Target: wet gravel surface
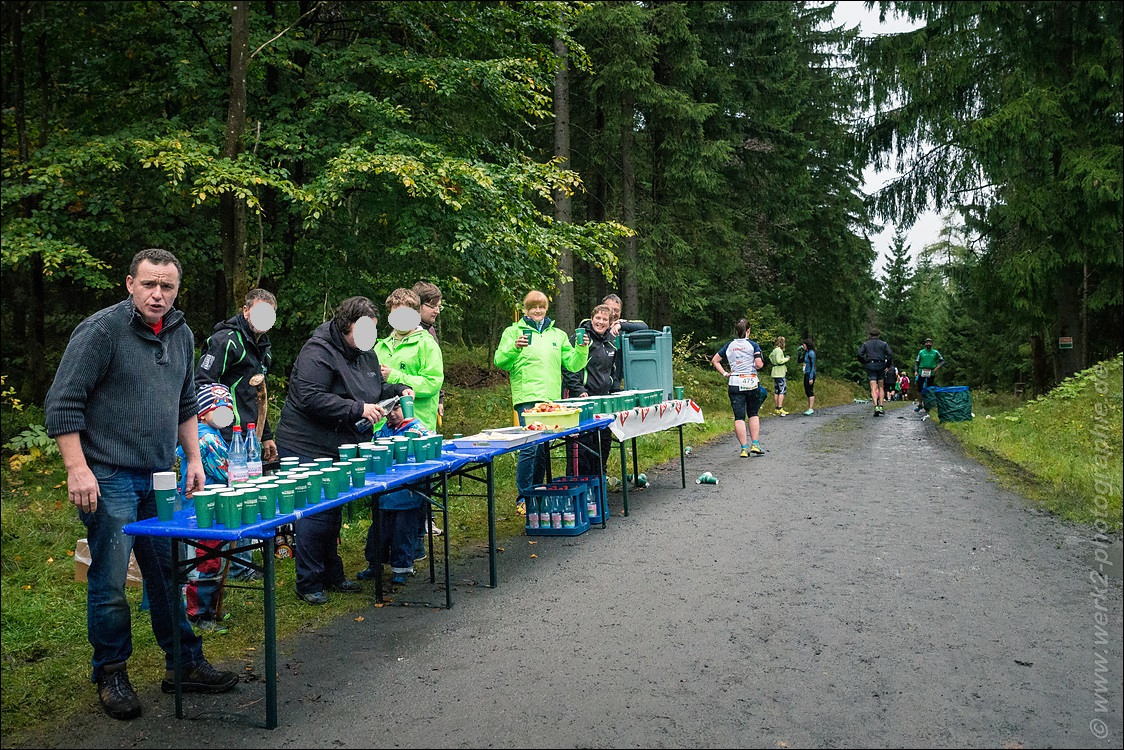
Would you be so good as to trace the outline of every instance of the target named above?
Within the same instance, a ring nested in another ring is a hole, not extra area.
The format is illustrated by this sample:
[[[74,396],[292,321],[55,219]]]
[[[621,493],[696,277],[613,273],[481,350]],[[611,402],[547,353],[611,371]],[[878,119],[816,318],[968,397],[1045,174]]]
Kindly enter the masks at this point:
[[[413,606],[375,608],[279,644],[279,729],[264,731],[264,681],[248,681],[226,696],[187,696],[188,721],[174,719],[171,697],[144,690],[145,716],[127,723],[92,714],[33,742],[48,747],[941,747],[1122,747],[1122,652],[1120,543],[1097,544],[1093,530],[1061,523],[995,483],[986,469],[964,457],[947,434],[903,407],[875,420],[868,406],[854,405],[764,422],[765,456],[740,460],[732,437],[696,449],[687,462],[688,488],[681,488],[678,462],[646,472],[653,486],[630,495],[631,515],[622,518],[619,493],[609,525],[576,537],[518,537],[503,544],[497,590],[471,583],[488,581],[486,556],[471,560],[454,571],[453,610]],[[443,590],[415,580],[407,596],[443,604]],[[720,479],[717,486],[696,485],[693,479],[707,469]]]

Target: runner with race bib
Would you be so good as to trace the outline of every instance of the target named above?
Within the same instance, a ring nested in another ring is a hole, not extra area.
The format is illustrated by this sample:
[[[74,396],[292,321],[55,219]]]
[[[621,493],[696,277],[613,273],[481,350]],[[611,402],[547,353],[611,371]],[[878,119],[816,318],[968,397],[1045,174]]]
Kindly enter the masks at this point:
[[[914,411],[929,410],[925,404],[924,389],[935,385],[935,373],[944,363],[944,359],[939,350],[933,349],[933,342],[931,338],[925,338],[924,347],[918,352],[915,363],[915,382],[917,387],[918,401]]]
[[[745,318],[738,320],[735,329],[737,337],[722,347],[711,360],[714,367],[728,381],[728,392],[734,416],[735,433],[741,447],[740,457],[765,454],[759,444],[760,421],[758,416],[759,408],[767,391],[762,388],[759,381],[759,372],[763,365],[762,351],[757,342],[748,339],[749,325]],[[747,415],[749,420],[748,430],[751,443],[747,444]],[[727,363],[727,367],[722,367],[723,358]]]

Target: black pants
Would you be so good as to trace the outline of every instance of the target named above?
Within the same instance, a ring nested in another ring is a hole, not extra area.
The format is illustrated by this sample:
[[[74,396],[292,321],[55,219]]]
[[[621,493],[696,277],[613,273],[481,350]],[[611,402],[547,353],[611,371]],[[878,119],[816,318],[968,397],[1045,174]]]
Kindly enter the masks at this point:
[[[577,464],[580,475],[603,475],[611,447],[612,432],[607,428],[593,432],[582,433],[578,439],[579,444]],[[600,448],[600,459],[597,453]]]
[[[296,520],[294,548],[296,568],[296,589],[298,593],[307,594],[322,591],[329,586],[341,583],[346,579],[342,559],[338,553],[338,539],[342,524],[342,507],[336,507]]]

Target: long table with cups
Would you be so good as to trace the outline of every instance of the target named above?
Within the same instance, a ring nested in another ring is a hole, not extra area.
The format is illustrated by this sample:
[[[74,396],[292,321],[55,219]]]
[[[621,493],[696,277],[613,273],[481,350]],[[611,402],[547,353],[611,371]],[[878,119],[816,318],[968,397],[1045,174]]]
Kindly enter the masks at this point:
[[[491,587],[497,586],[496,565],[495,501],[493,462],[496,457],[532,445],[575,436],[587,431],[608,427],[612,419],[600,417],[574,427],[543,433],[520,445],[483,448],[444,448],[440,456],[418,463],[412,458],[405,463],[391,465],[385,473],[366,472],[364,485],[340,492],[334,499],[323,498],[287,514],[279,512],[272,518],[259,518],[253,522],[228,526],[217,521],[209,528],[199,528],[194,506],[175,511],[170,521],[156,517],[129,523],[123,529],[128,535],[172,538],[173,569],[179,586],[181,571],[184,576],[202,562],[219,557],[229,558],[235,553],[226,547],[186,561],[180,558],[180,542],[203,541],[231,542],[248,540],[253,543],[236,551],[262,549],[264,644],[266,681],[265,729],[277,728],[277,662],[276,639],[275,541],[278,528],[294,523],[299,519],[365,498],[405,488],[422,491],[443,514],[444,568],[447,607],[451,607],[451,585],[449,567],[448,479],[457,476],[479,479],[486,485],[489,523],[489,556]],[[182,666],[180,656],[180,630],[173,628],[176,718],[183,719]],[[184,615],[182,596],[174,598],[176,621]],[[439,477],[441,500],[435,501],[432,480]],[[376,579],[376,597],[381,598],[381,576]]]

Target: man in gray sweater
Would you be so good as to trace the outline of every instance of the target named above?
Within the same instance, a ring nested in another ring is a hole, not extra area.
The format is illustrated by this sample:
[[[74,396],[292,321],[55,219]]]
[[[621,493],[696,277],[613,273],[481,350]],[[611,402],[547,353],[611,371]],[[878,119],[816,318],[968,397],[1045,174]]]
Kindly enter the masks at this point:
[[[170,540],[166,537],[130,536],[121,530],[128,523],[156,516],[152,473],[172,470],[177,438],[187,457],[187,492],[203,489],[205,482],[198,439],[193,336],[182,313],[173,307],[183,269],[175,256],[165,250],[149,249],[135,254],[125,283],[130,297],[89,317],[77,326],[66,348],[45,403],[47,431],[57,442],[68,474],[68,496],[86,527],[91,559],[88,574],[87,636],[93,648],[92,673],[104,711],[116,719],[139,717],[142,708],[127,675],[127,661],[132,652],[130,608],[124,592],[130,552],[135,554],[148,595],[153,632],[167,659],[162,691],[175,692],[173,628],[179,628],[185,692],[225,692],[237,685],[237,674],[215,670],[203,656],[201,639],[193,631],[182,611],[175,622],[175,597],[179,595],[173,576]]]

